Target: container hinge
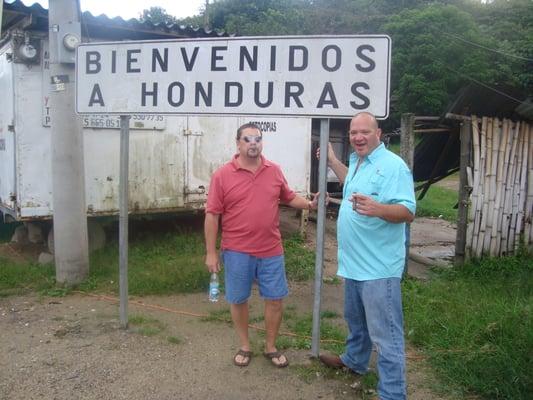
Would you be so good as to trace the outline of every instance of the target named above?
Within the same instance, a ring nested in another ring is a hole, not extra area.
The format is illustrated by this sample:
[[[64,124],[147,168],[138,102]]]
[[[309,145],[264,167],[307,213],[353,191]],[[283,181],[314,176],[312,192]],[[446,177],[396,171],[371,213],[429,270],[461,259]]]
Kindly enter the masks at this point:
[[[201,131],[192,130],[188,129],[183,129],[183,135],[186,136],[203,136],[204,133]]]
[[[202,185],[194,189],[192,189],[187,186],[184,187],[184,191],[185,195],[196,194],[204,194],[206,191],[204,186]]]

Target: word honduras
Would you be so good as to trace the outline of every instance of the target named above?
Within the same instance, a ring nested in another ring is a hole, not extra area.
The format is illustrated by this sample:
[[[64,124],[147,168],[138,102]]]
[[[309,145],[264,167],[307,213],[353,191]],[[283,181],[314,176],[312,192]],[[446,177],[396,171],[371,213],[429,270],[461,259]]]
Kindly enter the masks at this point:
[[[388,113],[390,39],[385,36],[336,36],[330,37],[246,38],[88,44],[78,47],[77,62],[77,110],[81,113],[107,113],[242,114],[253,114],[350,116],[359,111],[369,111],[384,119]]]

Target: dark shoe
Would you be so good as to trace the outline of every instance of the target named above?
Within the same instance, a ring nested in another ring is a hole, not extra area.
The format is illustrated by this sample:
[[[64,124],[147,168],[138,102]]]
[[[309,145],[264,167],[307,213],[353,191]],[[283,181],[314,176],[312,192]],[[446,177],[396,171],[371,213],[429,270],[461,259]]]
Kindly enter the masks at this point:
[[[339,369],[347,366],[342,362],[342,361],[340,357],[336,355],[332,355],[321,354],[319,357],[320,361],[325,365],[331,368]]]

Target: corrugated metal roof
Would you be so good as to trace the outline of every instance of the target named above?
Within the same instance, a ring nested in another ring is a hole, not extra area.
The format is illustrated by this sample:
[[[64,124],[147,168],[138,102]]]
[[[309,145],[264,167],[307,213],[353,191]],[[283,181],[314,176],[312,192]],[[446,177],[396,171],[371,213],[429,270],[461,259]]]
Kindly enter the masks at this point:
[[[126,21],[120,17],[110,18],[104,14],[96,16],[87,11],[82,13],[82,35],[91,39],[122,40],[139,40],[185,38],[226,37],[228,34],[202,28],[196,28],[176,24],[154,23],[148,21],[142,22],[133,18]],[[20,0],[9,2],[4,0],[4,14],[2,20],[2,34],[12,28],[23,22],[28,29],[48,31],[48,10],[44,8],[37,2],[28,7]]]
[[[490,117],[507,118],[514,120],[533,120],[533,110],[531,106],[531,99],[528,100],[526,95],[523,90],[515,87],[504,85],[493,85],[494,87],[483,86],[474,82],[463,88],[458,94],[450,105],[445,111],[443,115],[450,113],[465,115],[490,116]]]
[[[508,86],[487,87],[476,83],[472,83],[460,90],[450,105],[445,109],[441,119],[434,124],[447,124],[450,129],[450,134],[436,134],[424,135],[415,149],[413,174],[416,182],[424,181],[430,179],[432,174],[436,181],[447,175],[449,171],[459,167],[460,142],[459,137],[459,125],[457,121],[447,120],[443,117],[448,113],[469,116],[473,115],[490,117],[507,118],[515,121],[520,120],[533,121],[533,104],[523,91],[517,88]]]

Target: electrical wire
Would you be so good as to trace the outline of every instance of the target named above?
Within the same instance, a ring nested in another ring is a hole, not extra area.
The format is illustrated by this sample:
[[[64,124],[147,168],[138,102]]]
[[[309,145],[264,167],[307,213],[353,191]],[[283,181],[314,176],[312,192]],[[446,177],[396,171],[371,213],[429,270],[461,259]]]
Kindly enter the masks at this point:
[[[516,55],[498,50],[469,41],[459,36],[455,35],[445,32],[440,32],[443,34],[454,39],[458,40],[473,46],[489,51],[493,52],[510,57],[526,61],[533,62],[533,59]]]
[[[520,104],[526,104],[526,102],[518,99],[508,94],[490,86],[468,75],[461,72],[455,70],[446,65],[443,65],[444,67],[452,72],[457,74],[482,86],[486,88],[512,100]]]

